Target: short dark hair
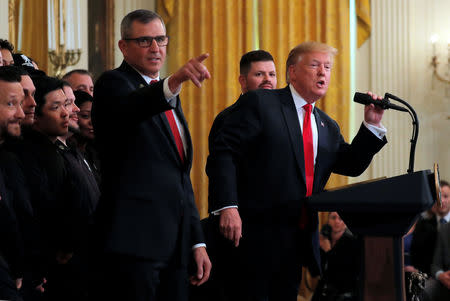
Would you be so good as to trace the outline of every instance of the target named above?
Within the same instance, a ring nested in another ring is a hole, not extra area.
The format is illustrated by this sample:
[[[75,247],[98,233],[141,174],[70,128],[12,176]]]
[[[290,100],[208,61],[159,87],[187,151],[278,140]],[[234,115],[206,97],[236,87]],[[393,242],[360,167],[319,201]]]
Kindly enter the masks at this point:
[[[11,83],[18,82],[20,83],[21,79],[21,77],[20,68],[13,66],[4,66],[0,67],[0,80]]]
[[[91,78],[93,77],[91,73],[87,70],[83,69],[74,69],[76,70],[72,70],[65,74],[62,78],[62,80],[66,80],[68,78],[73,74],[89,75]]]
[[[133,22],[136,21],[140,23],[147,24],[156,19],[160,20],[164,28],[164,30],[166,30],[164,22],[161,16],[154,12],[149,10],[142,9],[138,9],[129,13],[122,19],[120,28],[121,30],[121,37],[122,39],[129,38],[130,36],[131,27]]]
[[[256,51],[251,51],[246,53],[241,57],[240,64],[240,74],[243,75],[247,75],[251,68],[251,64],[254,62],[265,61],[274,61],[273,57],[272,56],[269,52],[262,50],[254,50]]]
[[[88,93],[84,91],[78,90],[76,91],[74,91],[75,101],[76,106],[80,107],[83,103],[88,102],[88,101],[93,102],[93,97]]]
[[[46,101],[45,96],[51,92],[59,89],[63,89],[63,81],[56,78],[45,76],[39,75],[41,76],[32,76],[33,83],[36,87],[36,91],[34,96],[36,104],[35,112],[37,116],[42,116],[42,109]]]
[[[450,187],[450,186],[449,182],[445,180],[441,180],[440,183],[440,187],[446,186]]]
[[[10,51],[12,53],[13,53],[14,47],[8,40],[4,39],[0,39],[0,49],[6,49]]]

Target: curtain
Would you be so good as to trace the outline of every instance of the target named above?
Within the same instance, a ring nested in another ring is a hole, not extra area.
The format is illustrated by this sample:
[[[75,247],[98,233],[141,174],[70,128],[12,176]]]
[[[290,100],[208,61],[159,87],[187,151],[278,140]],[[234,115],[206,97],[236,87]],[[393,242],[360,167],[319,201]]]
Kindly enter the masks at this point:
[[[47,21],[47,0],[10,0],[9,4],[10,14],[10,26],[9,30],[10,34],[10,41],[15,45],[15,52],[20,52],[32,58],[38,63],[40,69],[48,73],[48,44]],[[19,40],[19,32],[21,37]]]
[[[316,104],[339,123],[344,137],[348,139],[349,102],[350,98],[349,84],[349,1],[319,0],[300,0],[296,1],[284,0],[231,1],[219,0],[215,1],[203,0],[196,1],[178,0],[157,0],[157,10],[164,18],[170,38],[168,49],[168,68],[169,74],[174,72],[189,59],[205,52],[211,53],[205,64],[212,74],[212,79],[204,83],[203,87],[199,89],[189,82],[184,84],[181,94],[184,111],[189,124],[194,146],[194,163],[191,175],[198,207],[202,217],[207,216],[207,177],[204,170],[208,153],[207,139],[212,122],[217,113],[233,103],[239,97],[240,89],[237,79],[239,74],[239,61],[242,54],[253,49],[253,35],[259,34],[260,48],[269,51],[274,57],[277,70],[279,87],[285,87],[285,62],[290,49],[303,41],[316,40],[326,43],[338,49],[339,53],[335,59],[330,86],[327,95]],[[327,187],[337,187],[347,183],[347,177],[332,175]],[[258,21],[258,29],[252,26],[256,17]],[[253,14],[255,4],[257,9],[257,16]],[[325,215],[321,220],[327,219]]]
[[[358,48],[361,47],[364,42],[370,37],[371,27],[370,4],[370,0],[356,0],[355,5],[356,3],[357,26],[357,44]]]
[[[206,160],[208,155],[208,137],[210,128],[215,117],[219,112],[236,101],[240,94],[240,87],[238,82],[239,70],[239,61],[242,54],[253,49],[252,44],[254,33],[252,18],[254,1],[228,0],[213,1],[209,0],[198,0],[194,1],[182,0],[157,0],[157,11],[163,16],[170,39],[168,47],[168,71],[170,75],[190,59],[206,52],[211,55],[204,62],[212,76],[211,80],[205,81],[201,88],[197,88],[192,82],[184,82],[180,97],[183,105],[184,113],[188,122],[194,148],[194,160],[191,175],[197,204],[201,217],[207,216],[208,200],[208,180],[205,171]]]

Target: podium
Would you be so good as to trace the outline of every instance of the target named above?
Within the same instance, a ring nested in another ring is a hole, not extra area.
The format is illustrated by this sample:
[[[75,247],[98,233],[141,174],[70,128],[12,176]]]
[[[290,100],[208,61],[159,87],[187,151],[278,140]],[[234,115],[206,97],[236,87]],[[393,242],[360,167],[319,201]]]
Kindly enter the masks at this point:
[[[308,201],[309,207],[318,211],[337,211],[345,222],[351,231],[360,237],[363,245],[362,268],[362,280],[359,287],[360,300],[369,301],[405,301],[405,286],[403,264],[403,237],[414,223],[421,212],[431,208],[434,203],[436,194],[435,175],[429,170],[425,170],[394,177],[361,184],[356,184],[339,190],[327,191],[311,196]]]

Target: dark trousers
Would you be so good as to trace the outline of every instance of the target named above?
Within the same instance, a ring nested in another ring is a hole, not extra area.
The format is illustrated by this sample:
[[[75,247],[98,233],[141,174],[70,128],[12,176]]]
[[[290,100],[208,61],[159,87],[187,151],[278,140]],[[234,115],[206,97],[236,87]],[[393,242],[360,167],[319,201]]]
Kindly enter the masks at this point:
[[[45,291],[43,295],[45,301],[57,301],[61,300],[70,301],[88,301],[88,276],[89,272],[87,264],[87,254],[80,252],[76,252],[70,260],[65,264],[60,264],[55,261],[54,263],[49,266],[49,270],[47,278],[47,283],[44,285]]]
[[[178,301],[187,300],[188,290],[188,278],[186,269],[178,269],[169,263],[151,261],[140,259],[130,256],[115,254],[107,254],[103,261],[102,270],[98,273],[99,277],[98,281],[92,283],[98,283],[97,291],[92,300],[99,300],[116,300],[139,301]]]
[[[213,286],[215,293],[210,300],[253,301],[296,301],[302,273],[301,250],[299,243],[299,230],[295,226],[279,224],[273,225],[254,223],[243,224],[243,236],[237,249],[218,232],[218,223],[215,242],[216,246],[213,263],[212,277],[214,282]]]

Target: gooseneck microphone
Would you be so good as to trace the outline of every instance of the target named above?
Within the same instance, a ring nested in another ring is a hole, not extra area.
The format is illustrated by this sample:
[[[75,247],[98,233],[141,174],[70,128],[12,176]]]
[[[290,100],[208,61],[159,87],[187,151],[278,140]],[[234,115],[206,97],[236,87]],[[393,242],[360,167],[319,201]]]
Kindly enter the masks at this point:
[[[354,96],[354,102],[355,102],[365,105],[373,104],[382,108],[386,110],[387,109],[397,110],[400,111],[407,112],[409,111],[405,108],[391,103],[387,97],[381,100],[375,100],[369,95],[364,93],[356,92]]]
[[[418,137],[419,129],[419,121],[416,113],[412,106],[405,101],[394,95],[385,92],[384,98],[381,100],[374,100],[370,95],[362,93],[356,92],[354,96],[354,102],[360,103],[366,105],[373,104],[382,108],[385,110],[387,109],[391,109],[406,112],[408,112],[412,119],[412,123],[413,127],[412,137],[410,141],[411,145],[410,151],[409,166],[407,172],[412,174],[414,170],[414,164],[415,150]],[[390,103],[389,98],[399,102],[406,107],[403,107]]]

